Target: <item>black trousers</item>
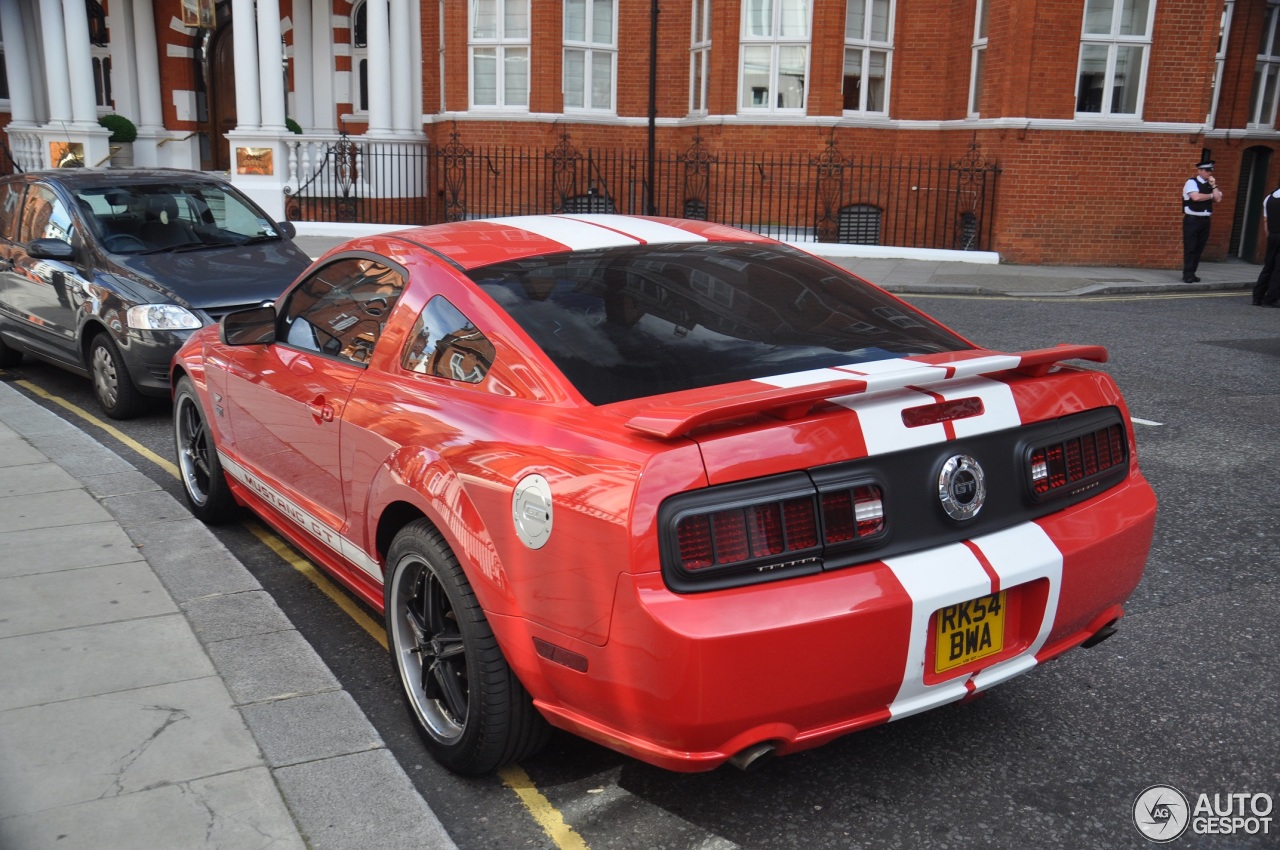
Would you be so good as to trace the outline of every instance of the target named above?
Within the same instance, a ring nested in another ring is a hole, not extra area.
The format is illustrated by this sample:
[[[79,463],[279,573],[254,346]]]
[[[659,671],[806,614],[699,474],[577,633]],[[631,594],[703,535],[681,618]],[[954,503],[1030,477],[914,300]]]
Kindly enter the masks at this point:
[[[1264,264],[1252,292],[1252,303],[1275,303],[1280,300],[1280,252],[1280,233],[1268,234]]]
[[[1209,235],[1211,216],[1194,216],[1184,214],[1183,225],[1183,242],[1184,246],[1183,279],[1189,281],[1195,274]]]

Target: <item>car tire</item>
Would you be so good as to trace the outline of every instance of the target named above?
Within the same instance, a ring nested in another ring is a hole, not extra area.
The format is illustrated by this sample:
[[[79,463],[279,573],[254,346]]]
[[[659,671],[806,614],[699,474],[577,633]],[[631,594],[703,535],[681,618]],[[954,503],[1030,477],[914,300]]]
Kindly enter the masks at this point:
[[[105,330],[94,337],[89,346],[89,369],[95,395],[100,406],[109,417],[118,420],[131,419],[139,414],[143,405],[143,397],[132,381],[122,355]]]
[[[0,339],[0,368],[10,368],[18,365],[21,361],[23,356],[22,352],[7,345]]]
[[[200,399],[191,380],[183,376],[176,385],[173,409],[173,422],[176,454],[185,497],[192,514],[203,522],[212,525],[224,523],[235,518],[239,510],[224,474]]]
[[[384,586],[386,630],[393,666],[402,684],[404,698],[427,749],[443,766],[461,775],[481,775],[537,752],[545,744],[551,730],[508,664],[457,559],[436,528],[424,519],[409,524],[395,537],[387,557],[387,579]]]

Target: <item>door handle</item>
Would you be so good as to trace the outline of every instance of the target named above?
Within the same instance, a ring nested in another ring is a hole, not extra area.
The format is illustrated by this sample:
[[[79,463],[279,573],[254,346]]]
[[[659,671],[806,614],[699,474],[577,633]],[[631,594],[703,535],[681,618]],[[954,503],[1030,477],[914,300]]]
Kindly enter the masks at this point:
[[[318,423],[333,421],[335,414],[334,408],[324,400],[324,396],[318,396],[311,403],[307,404],[307,408]]]

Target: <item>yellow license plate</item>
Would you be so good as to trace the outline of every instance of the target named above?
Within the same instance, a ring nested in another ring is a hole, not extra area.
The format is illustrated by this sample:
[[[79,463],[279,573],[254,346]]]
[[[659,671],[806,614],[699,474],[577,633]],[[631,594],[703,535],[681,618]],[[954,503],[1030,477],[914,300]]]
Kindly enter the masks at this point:
[[[973,661],[1002,652],[1004,643],[1005,603],[1004,591],[946,607],[935,613],[935,672],[940,673],[965,665]]]

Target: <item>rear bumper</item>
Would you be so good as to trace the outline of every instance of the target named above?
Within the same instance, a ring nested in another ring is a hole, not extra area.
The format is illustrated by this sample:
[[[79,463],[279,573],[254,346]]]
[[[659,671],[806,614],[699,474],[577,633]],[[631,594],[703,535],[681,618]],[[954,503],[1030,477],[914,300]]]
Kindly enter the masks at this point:
[[[535,656],[514,664],[543,714],[555,725],[655,765],[684,772],[713,769],[745,748],[767,741],[781,754],[811,748],[847,733],[958,700],[1020,674],[1083,642],[1122,615],[1122,605],[1141,579],[1154,527],[1156,502],[1148,485],[1136,469],[1127,481],[1092,500],[1041,519],[968,541],[806,578],[701,594],[677,595],[668,590],[657,573],[620,576],[607,646],[592,646],[533,628],[534,635],[586,658],[586,674]],[[938,609],[997,591],[1008,591],[1005,648],[1001,653],[941,675],[933,673],[930,621]],[[499,634],[528,629],[528,622],[497,617]]]

